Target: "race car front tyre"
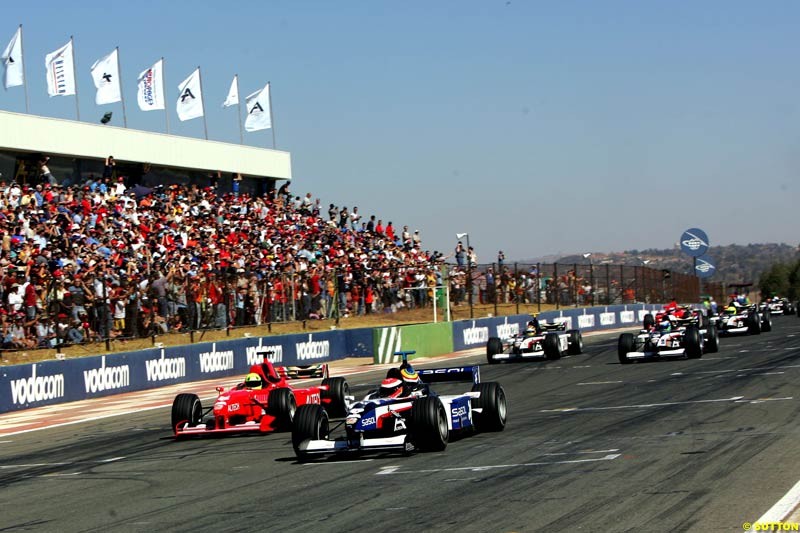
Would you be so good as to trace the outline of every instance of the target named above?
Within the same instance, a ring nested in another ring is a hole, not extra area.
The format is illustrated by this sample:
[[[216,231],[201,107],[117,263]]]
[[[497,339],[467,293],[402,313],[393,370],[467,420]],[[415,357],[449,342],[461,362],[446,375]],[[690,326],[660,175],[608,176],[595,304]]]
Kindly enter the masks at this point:
[[[449,432],[446,412],[440,399],[435,396],[418,398],[413,404],[409,419],[409,423],[412,442],[418,450],[425,452],[443,451],[446,447],[449,440]]]
[[[308,440],[323,440],[328,438],[329,434],[329,425],[328,416],[324,408],[317,404],[307,404],[299,407],[297,410],[292,428],[292,443],[297,458],[301,461],[306,461],[310,459],[311,455],[300,449],[301,444]]]
[[[583,348],[582,333],[578,330],[569,330],[567,333],[569,336],[568,353],[571,355],[577,355],[582,353]]]
[[[171,414],[171,424],[174,431],[180,422],[185,422],[188,427],[195,426],[201,422],[202,414],[202,406],[199,398],[196,394],[182,393],[176,396],[173,402]]]
[[[543,346],[545,357],[550,360],[555,360],[560,359],[561,355],[559,340],[559,335],[556,333],[552,333],[550,334],[546,334],[543,342]]]
[[[762,315],[761,330],[763,332],[770,332],[772,329],[772,321],[771,314],[768,310]]]
[[[292,392],[289,388],[278,388],[270,391],[268,398],[267,409],[270,415],[275,416],[277,429],[288,430],[292,427],[292,423],[297,409],[296,400]]]
[[[759,313],[751,313],[748,317],[748,333],[752,335],[757,335],[761,333],[761,319]]]
[[[628,364],[632,362],[627,356],[628,353],[634,351],[635,343],[634,335],[630,333],[624,333],[620,335],[618,342],[618,357],[621,364]]]
[[[330,418],[340,418],[346,416],[348,408],[347,397],[350,393],[349,386],[345,378],[341,377],[325,378],[320,385],[327,386],[327,390],[322,390],[321,395],[322,399],[328,399],[331,401],[325,405]]]
[[[703,344],[699,329],[693,326],[690,326],[686,328],[684,335],[684,342],[687,358],[692,359],[698,359],[702,357],[703,351]]]
[[[654,317],[651,313],[647,313],[644,317],[643,322],[643,329],[648,329],[652,328],[655,324],[655,321]]]
[[[496,337],[489,337],[487,344],[487,360],[490,365],[497,362],[492,356],[503,352],[503,344],[500,338]]]
[[[717,353],[719,345],[719,333],[713,324],[708,326],[707,326],[705,339],[704,352],[707,353]]]
[[[473,423],[476,430],[481,432],[502,431],[506,425],[507,413],[507,404],[504,390],[500,384],[495,382],[482,382],[473,385],[472,392],[479,392],[480,396],[472,401],[473,415]],[[476,413],[476,409],[482,410]]]

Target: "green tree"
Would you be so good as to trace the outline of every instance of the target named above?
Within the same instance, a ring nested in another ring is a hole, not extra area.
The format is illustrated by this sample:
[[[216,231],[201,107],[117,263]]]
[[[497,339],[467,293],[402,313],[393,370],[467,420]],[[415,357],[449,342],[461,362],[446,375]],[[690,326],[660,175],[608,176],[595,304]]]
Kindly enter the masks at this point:
[[[773,296],[786,296],[789,290],[790,285],[789,276],[795,266],[780,262],[772,264],[770,268],[761,274],[759,282],[759,287],[761,292],[762,298],[769,298]]]

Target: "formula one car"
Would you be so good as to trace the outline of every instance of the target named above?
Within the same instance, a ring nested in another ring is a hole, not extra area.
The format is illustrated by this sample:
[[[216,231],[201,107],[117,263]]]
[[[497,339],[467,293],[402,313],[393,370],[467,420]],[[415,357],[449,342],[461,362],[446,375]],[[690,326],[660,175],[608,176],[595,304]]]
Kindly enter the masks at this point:
[[[771,315],[795,315],[795,307],[792,302],[785,298],[773,297],[765,302],[765,308],[768,309]]]
[[[566,330],[566,323],[541,323],[539,327],[530,326],[523,332],[504,339],[497,337],[490,337],[487,342],[487,361],[491,364],[504,360],[543,357],[550,360],[558,359],[565,354],[576,355],[582,353],[583,347],[582,335],[579,330]]]
[[[650,314],[645,315],[643,323],[644,328],[637,334],[627,333],[621,334],[618,340],[618,357],[621,364],[629,364],[636,360],[675,357],[684,357],[688,359],[701,358],[704,353],[714,353],[718,351],[719,345],[719,336],[716,326],[711,324],[701,329],[702,313],[692,311],[691,313],[681,313],[681,317],[668,312],[658,314],[656,319]]]
[[[720,335],[727,335],[746,334],[757,335],[763,332],[769,332],[772,328],[771,312],[767,309],[759,310],[759,305],[753,304],[748,306],[735,305],[731,305],[724,309],[722,313],[714,319],[714,323],[717,325]]]
[[[365,398],[351,406],[344,421],[332,426],[324,409],[318,405],[305,405],[298,408],[292,432],[292,441],[296,456],[301,461],[311,460],[315,457],[340,454],[397,451],[404,453],[414,452],[441,451],[445,449],[452,435],[480,431],[502,431],[506,425],[507,407],[504,389],[496,382],[480,382],[479,366],[428,369],[415,372],[407,363],[407,356],[415,352],[396,352],[403,357],[403,370],[420,381],[410,390],[404,387],[395,394],[392,389],[395,379],[390,371],[378,390],[371,391]],[[432,382],[469,381],[473,383],[470,392],[452,395],[438,395],[429,387]],[[333,437],[335,431],[339,436]]]
[[[227,390],[222,387],[217,388],[218,396],[213,405],[205,410],[196,394],[181,393],[175,397],[172,408],[171,422],[175,437],[216,435],[221,434],[255,432],[262,433],[290,429],[298,406],[314,405],[322,409],[331,417],[341,417],[345,415],[353,398],[349,394],[349,386],[343,377],[329,377],[326,364],[321,385],[295,389],[288,384],[286,370],[276,369],[268,359],[272,352],[265,352],[263,363],[251,367],[245,381]]]

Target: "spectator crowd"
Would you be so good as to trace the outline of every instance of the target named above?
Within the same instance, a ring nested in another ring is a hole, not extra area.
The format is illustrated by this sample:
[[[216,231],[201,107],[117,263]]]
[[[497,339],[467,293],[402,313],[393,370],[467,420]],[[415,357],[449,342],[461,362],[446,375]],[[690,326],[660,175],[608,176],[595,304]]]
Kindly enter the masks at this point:
[[[81,343],[110,338],[133,338],[169,332],[251,325],[274,321],[328,318],[429,305],[433,287],[442,283],[439,265],[444,258],[437,252],[423,251],[419,231],[398,228],[373,216],[365,220],[357,209],[330,205],[324,213],[319,199],[292,195],[288,183],[262,196],[239,192],[222,193],[211,180],[211,187],[167,185],[151,189],[126,187],[124,177],[117,177],[110,157],[103,176],[78,185],[60,185],[43,161],[39,183],[28,185],[0,182],[0,327],[3,349],[28,349]]]

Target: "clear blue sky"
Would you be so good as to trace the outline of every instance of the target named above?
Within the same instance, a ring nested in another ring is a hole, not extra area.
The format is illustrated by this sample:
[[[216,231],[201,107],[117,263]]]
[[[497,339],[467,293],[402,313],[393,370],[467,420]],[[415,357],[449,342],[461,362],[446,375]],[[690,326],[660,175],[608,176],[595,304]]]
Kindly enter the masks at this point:
[[[30,0],[4,3],[0,37],[3,48],[19,24],[24,24],[25,56],[33,114],[74,119],[73,98],[47,98],[43,57],[74,35],[82,119],[97,121],[107,109],[115,112],[115,123],[121,124],[120,105],[96,108],[89,70],[93,61],[119,45],[129,127],[163,132],[163,113],[138,111],[135,101],[136,75],[164,55],[171,126],[178,135],[203,136],[202,119],[179,124],[174,112],[177,84],[198,65],[202,67],[210,138],[238,143],[238,124],[234,110],[220,108],[234,73],[239,73],[243,96],[271,81],[277,147],[292,152],[294,193],[320,195],[325,205],[332,202],[421,230],[426,248],[452,252],[456,232],[468,232],[482,262],[493,261],[501,248],[511,260],[552,254],[671,247],[687,227],[703,227],[714,244],[800,241],[800,3],[793,1],[577,1],[537,2],[516,0],[376,1],[159,2],[151,0],[58,2]],[[0,92],[0,109],[24,112],[23,88]],[[246,135],[246,143],[271,147],[270,131]]]

